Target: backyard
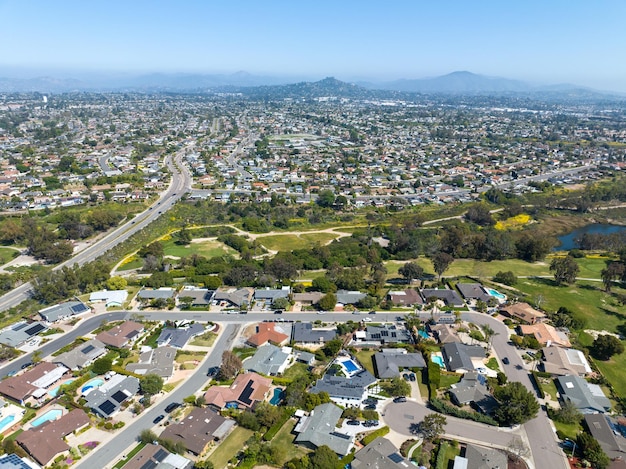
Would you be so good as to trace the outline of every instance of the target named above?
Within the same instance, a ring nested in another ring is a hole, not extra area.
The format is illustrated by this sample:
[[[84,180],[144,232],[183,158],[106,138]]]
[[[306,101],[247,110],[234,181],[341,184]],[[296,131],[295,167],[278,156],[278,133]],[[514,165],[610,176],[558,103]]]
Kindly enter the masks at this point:
[[[294,458],[299,458],[308,453],[308,450],[298,445],[294,444],[295,435],[292,432],[296,424],[295,419],[289,419],[283,426],[272,440],[271,446],[281,448],[284,453],[281,463],[282,464]]]
[[[210,454],[208,460],[213,463],[215,469],[221,469],[225,467],[232,458],[236,456],[239,451],[243,449],[246,441],[253,435],[254,431],[240,427],[236,427],[224,441],[220,443],[218,447]]]

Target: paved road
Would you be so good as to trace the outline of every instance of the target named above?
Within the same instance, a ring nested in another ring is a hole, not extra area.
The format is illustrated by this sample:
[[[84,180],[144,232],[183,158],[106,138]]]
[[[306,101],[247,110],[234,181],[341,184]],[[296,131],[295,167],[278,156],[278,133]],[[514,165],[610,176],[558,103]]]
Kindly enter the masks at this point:
[[[98,258],[108,250],[125,240],[151,223],[163,213],[171,208],[191,187],[192,178],[190,172],[182,163],[182,158],[186,149],[182,149],[173,159],[170,155],[164,160],[172,175],[170,186],[153,205],[127,222],[96,241],[92,245],[81,251],[67,261],[57,266],[52,270],[58,270],[65,266],[82,265]],[[30,283],[25,283],[0,297],[0,311],[14,307],[29,298],[32,286]]]
[[[136,419],[126,426],[108,442],[100,446],[86,458],[79,461],[76,467],[90,468],[104,468],[119,459],[132,442],[138,440],[139,435],[142,430],[154,427],[153,421],[159,414],[166,414],[165,407],[172,402],[181,402],[186,397],[193,394],[204,386],[208,379],[207,374],[208,368],[220,365],[222,353],[231,348],[233,342],[237,335],[240,325],[228,324],[215,344],[211,353],[187,380],[170,393],[167,399],[155,404],[145,411]]]

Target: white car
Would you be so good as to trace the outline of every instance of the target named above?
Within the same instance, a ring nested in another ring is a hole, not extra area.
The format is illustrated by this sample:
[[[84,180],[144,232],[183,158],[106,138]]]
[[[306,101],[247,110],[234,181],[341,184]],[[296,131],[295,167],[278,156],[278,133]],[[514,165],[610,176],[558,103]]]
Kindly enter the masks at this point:
[[[324,314],[327,312],[325,311],[318,311],[317,314]]]
[[[363,319],[363,322],[372,322],[372,319],[371,318],[367,318],[367,317]]]

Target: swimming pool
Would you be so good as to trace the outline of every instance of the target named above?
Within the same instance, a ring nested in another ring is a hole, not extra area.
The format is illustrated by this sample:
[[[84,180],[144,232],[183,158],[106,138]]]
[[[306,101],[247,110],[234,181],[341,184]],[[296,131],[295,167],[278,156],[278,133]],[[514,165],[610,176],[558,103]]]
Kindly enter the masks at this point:
[[[275,388],[273,394],[273,395],[269,402],[272,405],[277,406],[281,402],[283,398],[284,392],[283,390],[279,388]]]
[[[31,422],[31,427],[36,427],[48,421],[56,420],[63,415],[63,411],[59,409],[51,409],[36,419]]]
[[[507,296],[501,293],[496,290],[490,288],[486,288],[486,290],[489,295],[494,297],[500,300],[505,300]]]
[[[422,330],[418,330],[418,334],[421,338],[425,339],[429,339],[431,337],[426,332]]]
[[[341,363],[349,373],[352,373],[359,370],[359,367],[351,360],[344,360],[346,361],[342,361]]]
[[[73,379],[71,379],[62,384],[57,386],[48,392],[48,394],[52,397],[56,397],[59,391],[60,387],[60,386],[69,384],[75,380]]]
[[[104,382],[103,380],[99,378],[94,378],[96,379],[91,380],[84,385],[81,390],[81,393],[84,394],[91,389],[94,388],[101,386]]]
[[[433,354],[432,356],[431,354],[431,361],[439,365],[441,369],[442,368],[445,368],[445,364],[442,356]]]
[[[15,419],[15,415],[9,415],[0,420],[0,433],[10,426]]]

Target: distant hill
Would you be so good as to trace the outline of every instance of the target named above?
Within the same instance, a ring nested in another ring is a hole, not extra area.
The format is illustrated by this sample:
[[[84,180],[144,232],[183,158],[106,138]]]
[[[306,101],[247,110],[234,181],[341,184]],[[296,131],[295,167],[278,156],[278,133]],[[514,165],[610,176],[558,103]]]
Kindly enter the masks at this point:
[[[531,86],[521,81],[495,77],[488,77],[465,71],[458,71],[449,74],[433,78],[429,78],[409,80],[405,79],[374,85],[378,88],[400,91],[426,93],[447,93],[458,94],[477,93],[526,92],[532,90]]]

